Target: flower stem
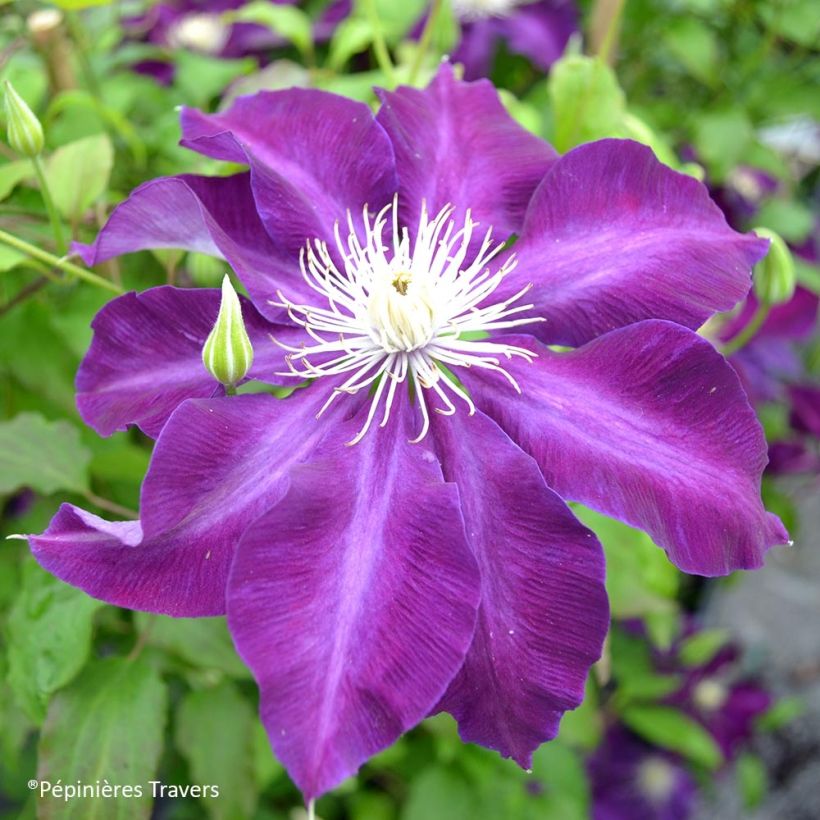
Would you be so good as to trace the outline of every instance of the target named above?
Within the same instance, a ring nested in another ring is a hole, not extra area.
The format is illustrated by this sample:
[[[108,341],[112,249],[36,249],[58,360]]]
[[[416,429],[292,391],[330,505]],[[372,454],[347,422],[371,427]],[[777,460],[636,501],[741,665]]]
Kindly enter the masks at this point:
[[[384,36],[376,5],[375,0],[366,0],[366,7],[369,20],[373,30],[373,48],[375,56],[380,68],[385,75],[389,83],[392,87],[396,87],[396,78],[394,68]]]
[[[597,0],[592,11],[590,36],[592,53],[596,55],[605,63],[612,65],[614,61],[614,55],[620,30],[621,20],[626,0]]]
[[[722,351],[723,355],[727,358],[736,353],[748,344],[760,329],[768,315],[770,310],[770,306],[761,302],[752,317],[743,329],[723,346]]]
[[[122,289],[115,284],[95,274],[64,259],[47,252],[0,229],[0,242],[16,249],[32,258],[59,269],[70,275],[97,286],[118,293],[123,293]]]
[[[430,9],[429,14],[420,38],[408,80],[409,85],[414,85],[425,58],[429,49],[433,33],[437,25],[442,5],[442,0],[433,0]]]
[[[54,236],[58,254],[61,256],[65,255],[67,248],[61,220],[53,201],[41,157],[37,156],[32,159],[32,163],[38,180],[41,195],[48,214]]]

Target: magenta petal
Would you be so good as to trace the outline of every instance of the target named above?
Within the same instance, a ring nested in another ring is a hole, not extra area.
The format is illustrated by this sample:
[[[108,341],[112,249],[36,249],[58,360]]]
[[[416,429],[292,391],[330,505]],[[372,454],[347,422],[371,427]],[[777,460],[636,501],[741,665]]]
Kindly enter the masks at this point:
[[[188,290],[159,286],[141,293],[128,293],[107,304],[96,316],[92,325],[95,331],[93,342],[77,373],[77,405],[83,419],[104,437],[136,423],[144,433],[155,438],[172,412],[187,398],[208,398],[223,391],[202,364],[202,348],[219,312],[220,291],[216,289]],[[276,376],[277,372],[287,371],[283,350],[272,341],[271,335],[281,341],[292,344],[303,337],[301,329],[268,323],[242,296],[243,315],[254,350],[254,362],[248,377],[274,384],[293,383],[293,378]]]
[[[580,705],[589,668],[598,659],[609,624],[603,552],[597,538],[575,518],[561,498],[548,488],[535,462],[512,442],[493,421],[479,412],[472,417],[460,413],[448,418],[434,416],[433,427],[445,477],[457,484],[469,542],[480,568],[482,593],[476,633],[462,668],[438,706],[456,716],[462,739],[492,748],[529,769],[533,750],[556,735],[561,714]],[[492,469],[488,469],[487,454],[492,454]]]
[[[246,531],[236,556],[229,584],[228,617],[237,648],[260,684],[262,717],[275,752],[307,799],[324,793],[355,772],[366,759],[387,746],[428,714],[460,667],[473,635],[479,592],[478,572],[466,541],[455,486],[444,483],[434,456],[424,446],[408,444],[412,431],[396,410],[386,429],[372,432],[354,447],[344,447],[361,425],[362,419],[340,426],[308,463],[293,469],[288,495]]]
[[[521,237],[513,249],[519,263],[494,296],[511,295],[531,283],[533,287],[526,297],[545,320],[531,331],[547,343],[579,345],[606,331],[645,319],[668,319],[696,330],[713,312],[730,309],[749,291],[751,267],[766,253],[767,241],[733,232],[702,184],[659,163],[650,149],[632,141],[608,139],[578,147],[556,162],[532,197]]]
[[[287,487],[287,472],[294,463],[304,460],[328,427],[312,418],[325,397],[321,391],[307,390],[283,401],[263,395],[187,401],[171,416],[157,442],[141,496],[141,522],[109,522],[65,504],[44,534],[29,537],[33,554],[46,570],[95,597],[123,607],[188,617],[224,614],[228,571],[241,534],[254,519],[281,498]]]
[[[423,201],[433,216],[448,203],[454,205],[456,221],[462,223],[467,209],[479,224],[481,237],[492,226],[496,240],[503,241],[511,234],[521,231],[528,199],[557,156],[550,146],[518,125],[505,110],[494,87],[486,79],[471,84],[455,81],[452,66],[445,64],[425,90],[402,87],[394,92],[379,91],[383,104],[377,116],[393,142],[399,179],[399,203],[405,225],[416,226]]]
[[[538,354],[532,365],[516,360],[505,365],[521,385],[522,395],[517,395],[505,380],[473,370],[459,372],[473,392],[476,403],[537,461],[547,481],[563,498],[578,501],[647,531],[677,566],[688,572],[712,576],[761,565],[767,548],[787,541],[788,535],[777,517],[765,511],[760,500],[760,478],[766,462],[766,444],[761,428],[730,365],[703,338],[671,322],[646,321],[605,335],[572,352],[557,354],[530,337],[514,337],[514,342]]]
[[[526,56],[539,68],[546,70],[561,57],[572,34],[578,30],[578,11],[573,0],[539,0],[532,3],[524,4],[512,11],[509,16],[499,21],[499,32],[511,52]]]
[[[142,185],[114,210],[92,245],[75,244],[74,248],[88,265],[93,265],[115,256],[144,249],[177,248],[204,253],[225,258],[247,288],[257,307],[263,314],[274,320],[286,318],[282,310],[269,304],[281,287],[293,295],[307,298],[312,292],[304,282],[297,261],[272,242],[261,223],[251,191],[249,173],[225,177],[203,177],[188,175],[156,179]]]
[[[388,138],[365,104],[317,90],[293,88],[285,91],[265,92],[237,99],[227,112],[211,115],[184,107],[182,114],[183,145],[212,157],[250,165],[256,205],[263,223],[276,245],[296,255],[308,239],[332,240],[335,221],[345,220],[348,209],[357,217],[366,203],[373,211],[389,202],[396,188],[394,154]]]

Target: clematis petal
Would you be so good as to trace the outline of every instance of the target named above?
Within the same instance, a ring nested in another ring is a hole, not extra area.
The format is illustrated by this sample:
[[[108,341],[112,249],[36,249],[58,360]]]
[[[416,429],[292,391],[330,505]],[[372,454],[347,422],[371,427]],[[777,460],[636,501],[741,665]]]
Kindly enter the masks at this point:
[[[285,289],[295,297],[308,298],[312,292],[303,279],[297,261],[271,241],[260,220],[250,187],[250,175],[246,173],[225,177],[205,177],[189,175],[161,178],[147,182],[133,191],[129,198],[115,208],[92,245],[75,243],[73,247],[89,266],[118,255],[144,249],[177,248],[205,253],[226,259],[248,290],[258,309],[271,320],[288,321],[283,309],[269,305],[279,289]]]
[[[448,203],[455,206],[455,223],[462,223],[467,209],[480,224],[479,235],[492,226],[495,239],[502,242],[511,234],[521,231],[528,199],[557,156],[550,146],[518,125],[505,110],[493,86],[486,80],[466,84],[455,80],[452,66],[445,64],[425,90],[402,87],[393,92],[378,91],[383,104],[376,118],[386,130],[394,146],[399,180],[399,203],[403,223],[413,228],[418,222],[422,202],[426,203],[429,214],[435,214]]]
[[[44,534],[30,537],[32,552],[43,567],[61,579],[86,591],[89,595],[123,607],[188,617],[224,614],[227,577],[234,550],[247,526],[280,498],[287,488],[287,469],[305,459],[327,429],[328,420],[312,418],[325,397],[321,391],[304,390],[283,401],[264,395],[186,401],[171,416],[158,440],[141,494],[141,522],[109,522],[65,504]]]
[[[183,132],[182,145],[212,157],[250,165],[253,191],[261,220],[277,246],[296,258],[308,239],[332,240],[335,221],[345,220],[348,209],[358,219],[365,203],[374,211],[390,201],[396,188],[395,164],[392,146],[367,105],[319,90],[293,88],[285,91],[265,92],[238,98],[227,112],[210,115],[184,107],[180,118]]]
[[[589,668],[598,659],[609,624],[603,552],[597,538],[575,518],[561,498],[548,488],[534,460],[520,450],[492,420],[478,412],[474,415],[434,416],[433,431],[445,478],[458,486],[468,539],[480,568],[482,593],[475,636],[463,666],[438,706],[456,716],[462,739],[492,748],[529,769],[533,750],[556,735],[561,714],[580,705]],[[492,453],[493,469],[487,470],[487,453]]]
[[[433,454],[422,446],[407,443],[413,431],[396,411],[385,429],[366,437],[354,447],[343,447],[361,426],[362,419],[340,426],[307,463],[292,470],[288,495],[247,530],[238,549],[229,582],[228,619],[238,651],[253,672],[261,689],[261,711],[273,748],[307,799],[320,795],[354,772],[367,758],[393,742],[428,714],[460,667],[473,635],[479,592],[478,571],[466,541],[455,487],[444,482]]]
[[[77,374],[77,404],[82,418],[100,434],[105,436],[136,423],[145,434],[155,438],[172,412],[187,398],[208,398],[223,392],[202,364],[202,348],[219,312],[220,294],[218,289],[181,289],[164,286],[137,293],[129,293],[109,302],[93,320],[94,338]],[[295,346],[303,337],[302,329],[274,324],[264,320],[247,299],[241,298],[243,316],[255,353],[253,365],[248,377],[274,384],[292,383],[292,379],[275,375],[287,370],[284,351],[270,337]]]
[[[533,332],[546,343],[580,345],[607,331],[648,318],[668,319],[696,330],[713,312],[730,309],[749,291],[751,267],[766,254],[767,241],[733,232],[702,184],[659,163],[650,149],[632,141],[609,139],[576,147],[554,164],[532,198],[520,240],[512,247],[519,263],[494,296],[511,295],[530,283],[534,286],[526,298],[546,321],[534,327]]]
[[[580,502],[647,531],[679,568],[691,573],[711,576],[761,566],[766,549],[789,538],[779,519],[764,510],[760,498],[760,477],[767,460],[764,435],[733,370],[708,342],[684,328],[669,322],[646,321],[605,335],[570,353],[557,354],[530,337],[513,337],[516,344],[529,348],[539,356],[531,365],[515,360],[504,365],[522,386],[520,396],[494,374],[460,370],[479,407],[495,419],[511,438],[536,459],[548,484],[564,498]]]

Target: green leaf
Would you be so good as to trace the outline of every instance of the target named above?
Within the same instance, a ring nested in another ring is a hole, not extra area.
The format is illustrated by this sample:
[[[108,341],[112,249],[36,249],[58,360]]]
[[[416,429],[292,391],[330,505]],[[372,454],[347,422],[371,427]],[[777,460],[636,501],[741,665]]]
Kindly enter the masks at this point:
[[[91,457],[89,451],[81,444],[79,431],[66,421],[49,422],[39,414],[24,413],[7,422],[0,422],[0,492],[8,493],[26,486],[45,494],[61,490],[70,490],[82,493],[88,489],[88,466]]]
[[[113,0],[53,0],[54,5],[66,10],[76,10],[98,6],[110,5]]]
[[[768,785],[768,780],[766,768],[763,762],[758,756],[747,753],[743,753],[737,758],[735,771],[737,786],[746,810],[753,810],[759,806],[766,794]]]
[[[374,6],[378,21],[387,42],[392,45],[396,44],[406,36],[424,13],[428,5],[428,0],[404,0],[404,2],[395,2],[395,0],[354,0],[353,9],[353,16],[372,23],[369,12],[369,6]]]
[[[8,162],[0,165],[0,201],[4,200],[20,182],[35,175],[31,161],[26,159],[17,161]]]
[[[805,704],[801,699],[794,697],[786,697],[779,700],[767,711],[759,717],[756,722],[759,729],[763,731],[774,731],[786,725],[802,714],[806,708]]]
[[[627,678],[620,681],[615,693],[613,701],[618,708],[622,708],[627,704],[642,701],[656,701],[678,690],[681,685],[681,678],[677,676],[670,676],[649,674],[645,676]]]
[[[792,200],[780,199],[771,199],[762,206],[755,219],[756,224],[776,232],[786,240],[794,244],[799,244],[808,237],[814,227],[814,218],[811,209],[802,204]]]
[[[223,18],[229,22],[242,22],[253,23],[264,26],[294,44],[303,56],[311,55],[313,50],[312,31],[312,24],[309,16],[303,11],[295,6],[271,4],[265,0],[254,0],[235,11],[224,13]]]
[[[7,626],[8,644],[8,682],[24,711],[37,724],[44,718],[49,699],[53,693],[71,681],[84,666],[90,654],[93,614],[103,604],[91,598],[81,591],[65,584],[39,567],[31,557],[23,565],[22,588],[9,613]]]
[[[217,670],[236,678],[245,679],[250,678],[250,673],[236,653],[224,618],[177,618],[136,612],[135,618],[138,630],[144,634],[148,644],[164,649],[199,669]]]
[[[87,210],[106,190],[113,162],[113,147],[107,134],[98,134],[77,140],[62,146],[55,151],[48,160],[46,167],[48,181],[55,205],[62,215],[68,219],[79,220]]]
[[[93,784],[106,780],[112,785],[141,787],[142,796],[98,798],[76,798],[70,801],[44,796],[38,800],[38,819],[46,820],[137,820],[149,818],[153,801],[149,781],[155,778],[162,749],[167,706],[167,690],[157,672],[142,658],[132,661],[120,658],[111,658],[95,662],[72,685],[56,695],[51,702],[39,745],[38,780],[54,783],[61,779],[63,784]]]
[[[586,683],[584,699],[579,707],[564,714],[560,724],[560,741],[576,748],[591,751],[599,744],[603,730],[603,717],[598,705],[597,689],[590,675]]]
[[[478,811],[478,803],[468,783],[456,773],[448,769],[431,767],[416,775],[411,782],[408,797],[401,815],[401,820],[428,820],[435,817],[445,817],[449,820],[474,820]]]
[[[799,257],[795,257],[795,265],[796,277],[799,284],[809,289],[816,294],[820,294],[820,267],[809,263]]]
[[[709,86],[715,84],[719,52],[717,36],[714,30],[701,21],[694,17],[687,16],[673,20],[667,24],[663,39],[668,50],[687,70],[692,76]]]
[[[728,172],[738,164],[754,140],[754,131],[752,125],[744,111],[735,108],[702,113],[696,122],[694,139],[699,158],[705,163],[711,174],[718,181],[722,181]]]
[[[604,137],[620,135],[625,111],[625,98],[612,69],[601,60],[571,53],[553,65],[549,78],[549,94],[553,111],[554,125],[553,143],[559,152],[563,153],[579,144]]]
[[[252,816],[258,799],[257,787],[254,775],[254,727],[257,722],[254,711],[232,683],[224,682],[219,686],[189,693],[180,704],[176,717],[176,745],[188,761],[193,782],[203,784],[219,784],[219,796],[208,795],[200,798],[210,817],[216,820],[231,820],[235,818]]]
[[[695,763],[711,770],[717,769],[723,761],[721,752],[712,736],[699,724],[680,711],[670,707],[653,705],[632,705],[623,710],[620,716],[626,725],[649,742],[680,754]]]
[[[362,52],[368,48],[373,39],[373,30],[371,25],[365,20],[351,15],[341,22],[337,27],[330,42],[327,66],[334,71],[339,71],[351,57]]]
[[[587,820],[591,816],[589,786],[582,757],[571,749],[556,740],[541,746],[533,755],[532,777],[543,784],[544,792],[538,799],[536,812],[532,816],[541,820]]]
[[[256,61],[250,58],[240,59],[223,59],[180,49],[173,52],[173,57],[176,68],[175,77],[175,85],[187,103],[194,106],[205,107],[215,97],[221,94],[228,85],[241,76],[251,73],[257,66]],[[175,116],[171,131],[175,143],[178,138],[178,126]]]
[[[687,666],[701,666],[709,663],[723,646],[727,643],[729,637],[725,630],[714,629],[700,631],[684,640],[681,645],[678,655],[681,662]]]
[[[657,547],[647,534],[579,505],[572,508],[582,522],[596,533],[604,548],[607,566],[606,582],[613,618],[624,619],[643,616],[652,613],[674,613],[677,607],[675,600],[678,590],[679,574],[661,549]]]

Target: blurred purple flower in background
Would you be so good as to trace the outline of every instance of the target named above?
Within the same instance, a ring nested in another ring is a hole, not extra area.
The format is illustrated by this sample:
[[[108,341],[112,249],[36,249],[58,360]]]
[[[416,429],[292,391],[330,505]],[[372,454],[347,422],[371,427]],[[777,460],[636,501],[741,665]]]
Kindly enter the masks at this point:
[[[232,177],[179,176],[148,181],[115,210],[93,245],[78,248],[88,264],[142,248],[179,247],[226,258],[251,296],[242,306],[255,353],[251,378],[278,384],[313,381],[283,401],[266,394],[225,396],[201,365],[201,349],[219,307],[219,292],[158,288],[111,301],[94,319],[95,339],[76,379],[83,418],[103,435],[134,424],[158,440],[142,489],[140,522],[108,522],[68,504],[30,545],[42,566],[90,594],[118,605],[182,616],[227,615],[234,641],[260,685],[262,718],[278,756],[308,798],[324,793],[432,711],[453,713],[464,740],[483,744],[528,767],[533,750],[555,735],[562,712],[577,706],[608,626],[601,545],[564,504],[570,498],[645,530],[681,569],[710,576],[762,565],[765,550],[788,539],[783,526],[759,501],[766,442],[733,369],[694,329],[744,296],[767,243],[731,230],[701,184],[662,165],[645,146],[617,139],[583,145],[562,157],[510,119],[489,82],[461,83],[445,65],[428,88],[380,92],[381,110],[327,93],[302,88],[241,98],[224,114],[182,111],[183,145],[208,156],[250,167]]]
[[[593,820],[686,820],[695,808],[698,792],[697,784],[681,758],[651,745],[635,735],[623,726],[616,724],[607,731],[601,743],[586,763],[591,785]]]
[[[573,0],[537,0],[531,3],[518,0],[453,0],[453,10],[461,25],[461,37],[452,55],[452,61],[464,64],[464,78],[468,80],[489,76],[498,49],[502,46],[511,53],[527,57],[536,68],[546,71],[563,53],[571,35],[578,30],[578,10]]]

